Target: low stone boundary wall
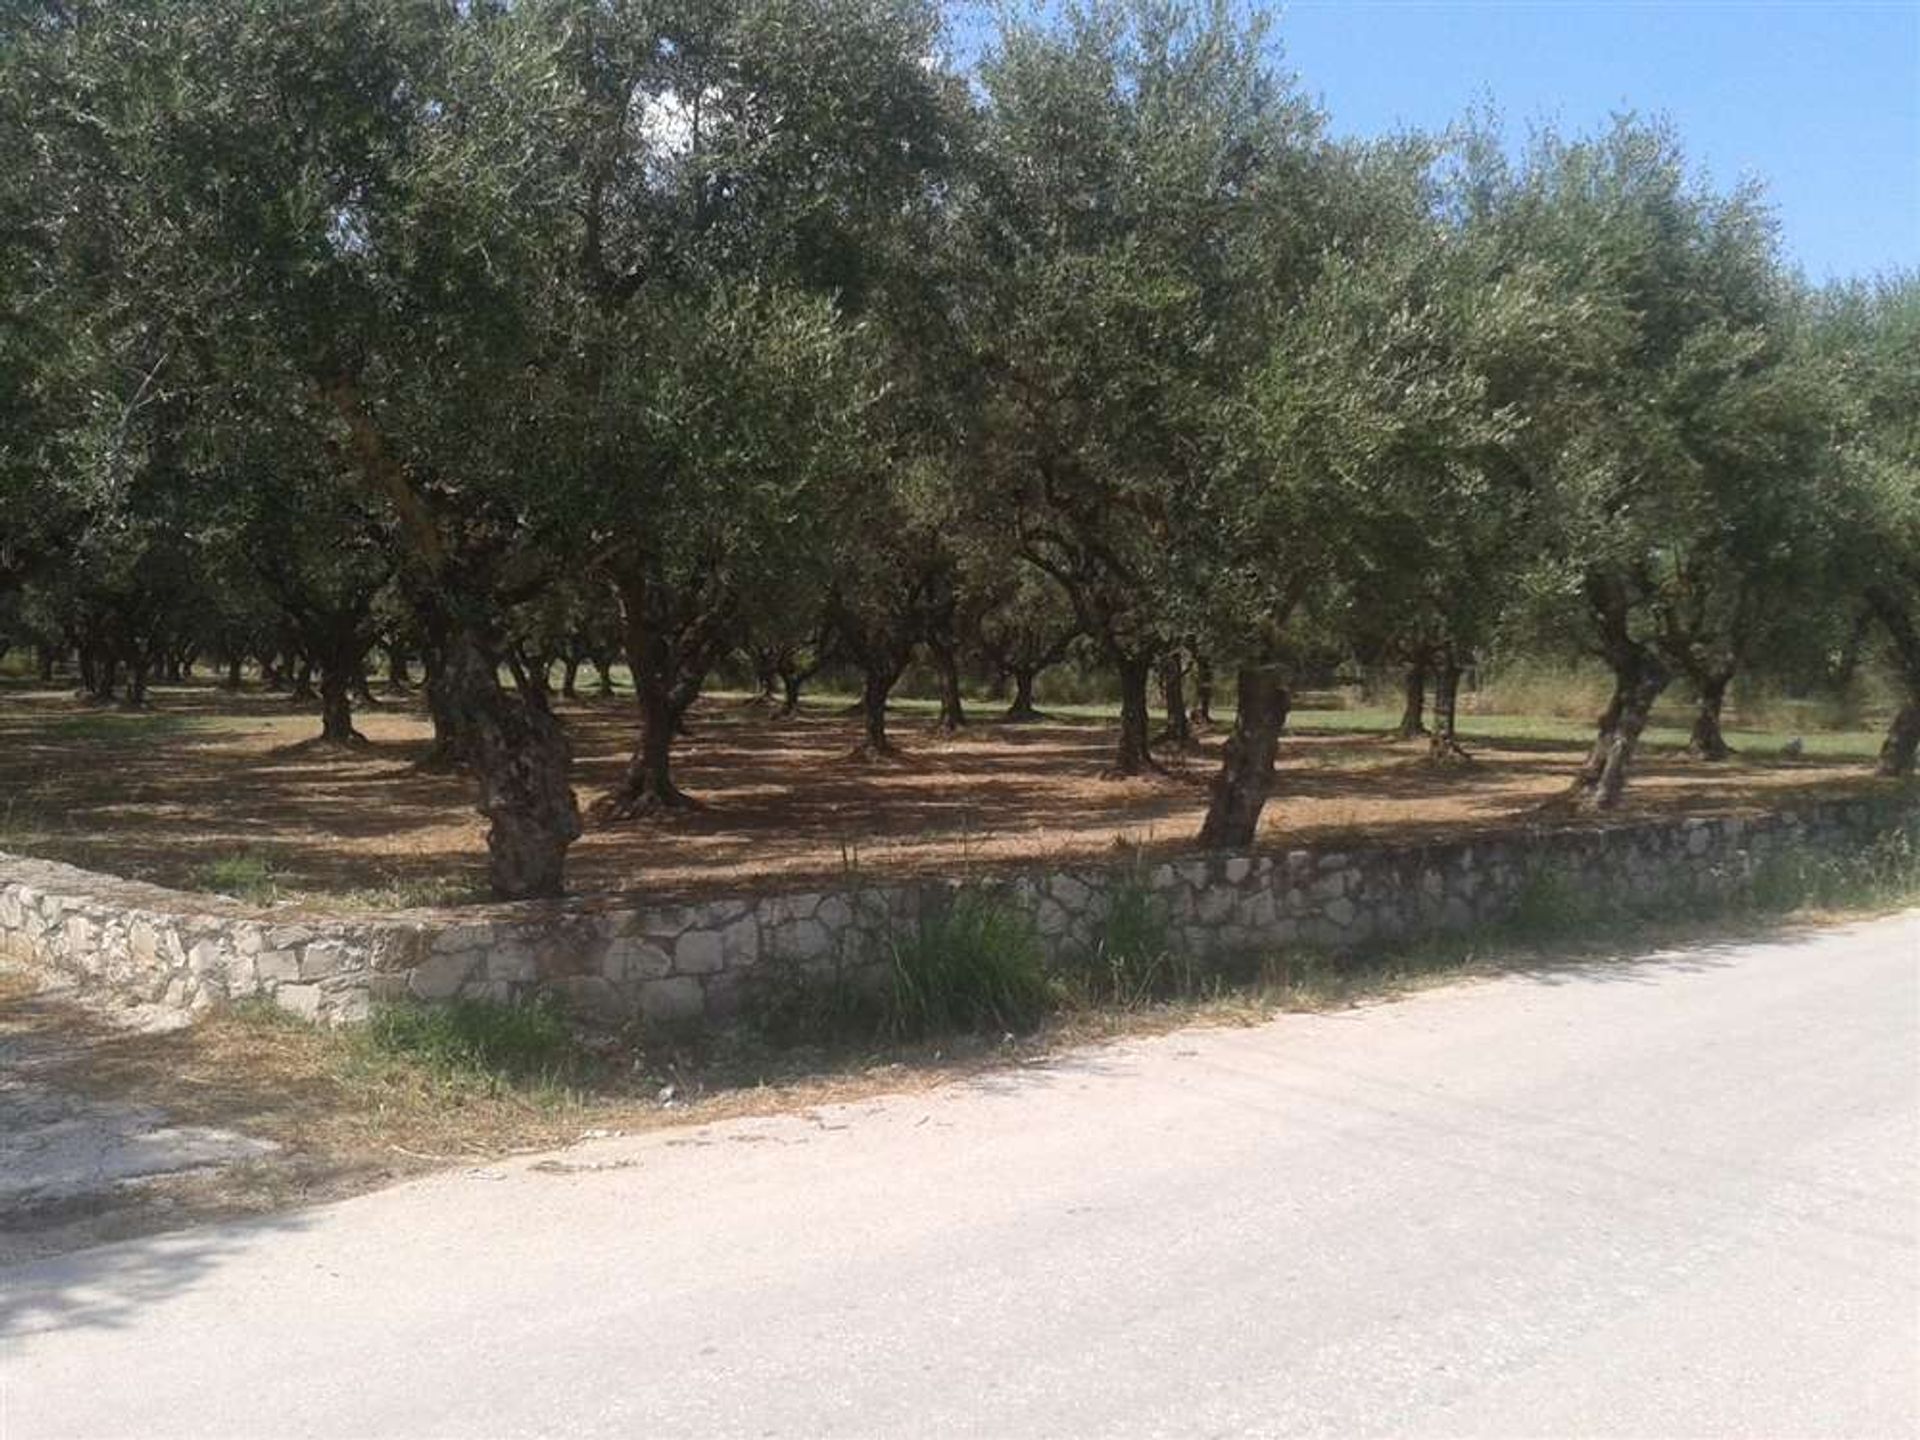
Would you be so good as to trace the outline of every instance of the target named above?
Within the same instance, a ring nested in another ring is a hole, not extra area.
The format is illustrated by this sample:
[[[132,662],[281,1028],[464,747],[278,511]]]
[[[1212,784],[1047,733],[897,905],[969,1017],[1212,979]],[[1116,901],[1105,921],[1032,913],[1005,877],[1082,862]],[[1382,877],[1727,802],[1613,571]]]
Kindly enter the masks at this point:
[[[505,1001],[548,990],[600,1018],[673,1026],[723,1022],[739,1010],[746,987],[787,967],[858,975],[884,963],[886,937],[908,932],[967,881],[924,881],[762,897],[644,905],[608,899],[350,916],[262,909],[0,853],[0,950],[154,1002],[189,1008],[260,995],[297,1014],[328,1022],[358,1021],[379,1001],[473,996]],[[1334,952],[1416,932],[1459,930],[1506,919],[1543,873],[1604,897],[1715,891],[1742,884],[1768,856],[1802,848],[1844,852],[1916,823],[1920,811],[1904,796],[1824,802],[1781,813],[1550,828],[1418,844],[1086,866],[977,881],[1030,914],[1052,960],[1064,961],[1095,948],[1115,895],[1144,888],[1165,920],[1169,945],[1200,960],[1300,945]]]

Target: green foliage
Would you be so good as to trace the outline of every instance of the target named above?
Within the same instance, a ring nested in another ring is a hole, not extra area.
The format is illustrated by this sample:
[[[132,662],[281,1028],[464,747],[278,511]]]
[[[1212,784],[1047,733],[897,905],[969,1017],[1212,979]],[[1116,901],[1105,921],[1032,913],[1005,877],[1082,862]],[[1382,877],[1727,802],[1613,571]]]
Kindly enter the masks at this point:
[[[424,1065],[443,1076],[496,1088],[509,1085],[564,1083],[584,1070],[588,1062],[559,1004],[543,998],[511,1005],[473,999],[459,999],[432,1005],[391,1005],[377,1008],[357,1038],[372,1057],[407,1059]]]
[[[195,884],[208,890],[252,903],[267,904],[278,898],[281,890],[280,879],[268,859],[261,855],[248,853],[223,857],[200,866],[193,875]]]
[[[1030,919],[987,890],[962,889],[938,913],[924,917],[913,931],[890,937],[885,946],[886,982],[882,1027],[889,1039],[906,1040],[947,1033],[995,1029],[1018,1032],[1033,1028],[1052,1005],[1055,993],[1044,971],[1041,944]]]
[[[1093,946],[1069,962],[1068,979],[1080,1001],[1096,1006],[1133,1009],[1155,1001],[1192,996],[1196,993],[1201,971],[1192,957],[1175,949],[1169,942],[1169,924],[1163,899],[1155,895],[1137,868],[1111,887]]]
[[[1774,853],[1757,867],[1748,884],[1753,904],[1764,913],[1785,913],[1803,909],[1840,911],[1879,908],[1912,903],[1920,893],[1920,835],[1911,827],[1887,834],[1856,854],[1832,855],[1795,849]]]

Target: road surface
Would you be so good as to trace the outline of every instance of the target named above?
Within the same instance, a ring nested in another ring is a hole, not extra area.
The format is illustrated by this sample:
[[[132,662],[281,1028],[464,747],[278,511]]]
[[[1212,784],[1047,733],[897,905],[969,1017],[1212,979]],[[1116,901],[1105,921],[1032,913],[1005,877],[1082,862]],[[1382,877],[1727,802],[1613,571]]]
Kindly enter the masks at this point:
[[[945,1090],[793,1116],[584,1144],[555,1157],[451,1174],[305,1213],[96,1249],[0,1273],[0,1436],[523,1436],[1637,1435],[1912,1436],[1917,1430],[1916,1212],[1920,1210],[1920,914],[1835,931],[1446,988],[1391,1005],[1127,1043]]]

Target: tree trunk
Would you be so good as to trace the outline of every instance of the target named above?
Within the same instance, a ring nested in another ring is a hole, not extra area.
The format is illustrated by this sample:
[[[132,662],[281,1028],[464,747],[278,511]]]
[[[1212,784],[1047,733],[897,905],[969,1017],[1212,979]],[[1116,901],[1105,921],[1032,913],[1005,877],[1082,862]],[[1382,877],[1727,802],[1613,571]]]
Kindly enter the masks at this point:
[[[782,689],[782,698],[777,714],[782,718],[789,718],[798,713],[803,687],[807,677],[799,672],[784,672],[779,676]]]
[[[628,632],[628,654],[639,713],[639,735],[621,784],[592,807],[593,818],[602,821],[630,820],[667,811],[696,809],[696,802],[674,784],[671,773],[671,752],[678,721],[673,692],[673,652],[664,629],[650,610],[650,588],[644,578],[631,577],[623,581],[619,589]]]
[[[1698,759],[1713,762],[1726,761],[1734,752],[1723,736],[1721,719],[1725,696],[1731,679],[1731,672],[1718,672],[1702,676],[1699,681],[1699,701],[1689,740],[1689,754]]]
[[[1892,722],[1878,759],[1877,774],[1890,777],[1905,777],[1914,774],[1917,753],[1920,749],[1920,696],[1916,696],[1903,706]]]
[[[125,709],[143,709],[146,705],[150,661],[144,652],[137,652],[128,658],[127,667],[128,681],[122,704]]]
[[[1464,669],[1450,655],[1440,661],[1434,671],[1433,723],[1429,748],[1429,760],[1436,764],[1453,764],[1468,761],[1471,757],[1457,739],[1457,706],[1459,681]]]
[[[901,670],[889,665],[871,663],[863,666],[863,692],[860,708],[863,721],[863,739],[852,754],[855,759],[872,760],[899,754],[886,732],[886,707],[889,694]]]
[[[577,685],[580,662],[579,657],[569,654],[563,660],[563,676],[561,690],[562,697],[569,700],[579,699]]]
[[[1221,768],[1213,784],[1211,801],[1199,836],[1200,845],[1210,849],[1243,851],[1252,848],[1262,811],[1271,791],[1278,740],[1290,710],[1290,695],[1276,666],[1245,666],[1238,671],[1236,720],[1224,746]]]
[[[39,680],[42,686],[49,686],[55,681],[56,651],[52,646],[43,644],[37,647]]]
[[[1017,667],[1012,669],[1016,692],[1003,718],[1008,722],[1027,723],[1041,720],[1045,717],[1035,704],[1034,689],[1037,671],[1029,667]]]
[[[1193,748],[1194,743],[1184,688],[1185,666],[1176,652],[1161,661],[1160,674],[1166,718],[1166,723],[1157,739],[1159,743],[1183,751]]]
[[[612,675],[612,668],[616,659],[610,655],[606,657],[596,657],[593,662],[597,673],[597,691],[602,698],[612,697],[615,693],[615,687]]]
[[[391,693],[405,693],[411,686],[410,664],[407,652],[401,646],[396,645],[387,647],[387,657],[388,661],[386,687]]]
[[[1150,753],[1149,730],[1149,685],[1152,669],[1151,659],[1143,655],[1121,656],[1116,662],[1121,690],[1120,729],[1114,763],[1105,774],[1109,778],[1132,777],[1160,769]]]
[[[292,688],[288,696],[289,703],[300,705],[312,703],[317,698],[313,683],[314,667],[311,660],[302,658]]]
[[[1212,670],[1210,661],[1204,656],[1196,655],[1194,663],[1195,687],[1195,698],[1190,717],[1192,728],[1206,728],[1212,725],[1211,703],[1213,690]]]
[[[1663,664],[1643,652],[1615,663],[1616,682],[1613,697],[1600,718],[1599,731],[1592,751],[1575,787],[1582,807],[1601,811],[1617,808],[1623,794],[1634,755],[1653,706],[1671,679]]]
[[[563,893],[566,851],[581,832],[578,808],[568,779],[571,759],[565,733],[534,690],[511,696],[500,685],[497,659],[479,636],[463,628],[455,632],[440,663],[447,705],[460,717],[461,747],[479,782],[477,809],[488,820],[489,880],[492,895],[501,900],[554,897]]]
[[[323,670],[319,687],[322,721],[321,742],[331,744],[349,746],[364,744],[366,739],[354,728],[351,704],[352,671],[342,666],[329,666]]]
[[[951,648],[931,646],[940,679],[940,711],[936,727],[943,733],[950,735],[965,727],[967,723],[961,691],[958,656]]]
[[[1407,667],[1403,684],[1403,714],[1395,732],[1396,738],[1404,740],[1429,734],[1424,718],[1426,699],[1427,669],[1422,663]]]
[[[242,659],[237,653],[228,657],[225,677],[222,688],[228,691],[239,691],[242,687]]]

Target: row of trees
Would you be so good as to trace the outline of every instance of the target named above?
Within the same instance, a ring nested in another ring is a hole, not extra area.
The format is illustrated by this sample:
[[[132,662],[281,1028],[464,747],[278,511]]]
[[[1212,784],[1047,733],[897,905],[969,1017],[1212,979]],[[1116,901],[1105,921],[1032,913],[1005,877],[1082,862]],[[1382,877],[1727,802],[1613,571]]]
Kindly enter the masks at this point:
[[[197,653],[312,674],[341,741],[373,647],[421,662],[443,755],[475,774],[500,895],[556,893],[580,822],[548,665],[631,665],[640,719],[627,782],[600,807],[610,820],[686,803],[671,779],[672,740],[705,678],[736,653],[789,697],[830,654],[863,675],[867,753],[886,751],[885,698],[917,653],[944,675],[947,723],[960,723],[960,669],[987,655],[1031,706],[1031,678],[1077,639],[1118,679],[1118,774],[1151,766],[1149,687],[1229,676],[1239,704],[1203,839],[1250,844],[1302,658],[1344,652],[1433,679],[1436,758],[1453,756],[1452,705],[1462,669],[1500,634],[1598,656],[1615,684],[1577,788],[1582,804],[1616,804],[1653,703],[1678,679],[1702,699],[1699,747],[1711,754],[1730,677],[1762,668],[1804,677],[1883,649],[1907,688],[1882,767],[1906,774],[1920,742],[1920,290],[1913,277],[1811,290],[1783,266],[1762,195],[1700,181],[1667,128],[1625,118],[1595,137],[1536,136],[1516,154],[1490,122],[1370,143],[1340,142],[1277,66],[1264,28],[1206,0],[1105,0],[1008,18],[976,67],[950,64],[931,0],[8,0],[0,17],[0,628],[82,656],[90,687],[130,694]]]

